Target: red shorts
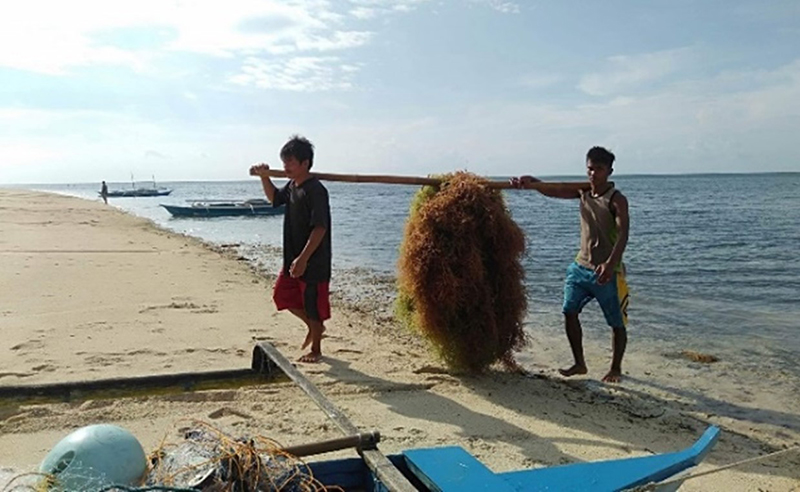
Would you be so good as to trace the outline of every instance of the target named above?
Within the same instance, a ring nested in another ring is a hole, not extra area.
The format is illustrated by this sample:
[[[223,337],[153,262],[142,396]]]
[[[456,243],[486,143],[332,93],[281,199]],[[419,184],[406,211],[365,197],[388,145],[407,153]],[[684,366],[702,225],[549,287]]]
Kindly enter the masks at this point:
[[[274,286],[273,299],[278,310],[293,309],[302,309],[310,320],[324,321],[330,318],[329,282],[308,282],[285,275],[282,269]]]

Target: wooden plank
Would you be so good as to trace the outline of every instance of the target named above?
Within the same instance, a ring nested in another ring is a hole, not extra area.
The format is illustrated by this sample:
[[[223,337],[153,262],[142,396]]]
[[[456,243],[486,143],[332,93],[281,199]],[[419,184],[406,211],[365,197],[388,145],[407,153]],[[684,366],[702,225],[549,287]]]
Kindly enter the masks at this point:
[[[233,382],[238,386],[264,383],[266,376],[251,369],[228,370],[154,375],[122,378],[113,378],[54,383],[8,386],[0,385],[0,400],[7,399],[18,401],[25,400],[35,400],[40,402],[53,401],[68,401],[92,398],[107,398],[129,396],[144,392],[161,392],[190,391],[200,389],[213,389],[217,387],[230,387]]]
[[[412,473],[424,483],[431,491],[442,492],[515,492],[514,488],[484,465],[476,458],[459,446],[407,450],[402,453]]]
[[[353,425],[343,412],[342,412],[315,387],[302,373],[271,344],[264,342],[257,343],[256,351],[260,348],[277,367],[302,389],[325,413],[337,426],[346,435],[353,435],[359,433],[359,429]]]
[[[264,342],[260,342],[255,347],[253,357],[253,370],[264,371],[270,360],[274,364],[303,390],[325,413],[345,435],[359,434],[358,429],[343,412],[339,409],[316,388],[302,373],[271,344]],[[360,449],[359,453],[377,478],[392,492],[419,492],[382,453],[376,449]]]

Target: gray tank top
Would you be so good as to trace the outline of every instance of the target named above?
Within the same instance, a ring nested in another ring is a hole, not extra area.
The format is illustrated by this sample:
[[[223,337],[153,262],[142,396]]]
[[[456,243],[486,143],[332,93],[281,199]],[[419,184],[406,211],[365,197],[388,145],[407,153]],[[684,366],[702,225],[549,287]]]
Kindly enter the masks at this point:
[[[611,201],[617,191],[613,185],[601,195],[593,196],[591,190],[581,191],[580,200],[581,233],[580,244],[580,250],[576,258],[576,262],[585,267],[592,269],[608,260],[618,236],[615,214],[612,212]],[[621,262],[617,267],[618,272],[623,268]]]

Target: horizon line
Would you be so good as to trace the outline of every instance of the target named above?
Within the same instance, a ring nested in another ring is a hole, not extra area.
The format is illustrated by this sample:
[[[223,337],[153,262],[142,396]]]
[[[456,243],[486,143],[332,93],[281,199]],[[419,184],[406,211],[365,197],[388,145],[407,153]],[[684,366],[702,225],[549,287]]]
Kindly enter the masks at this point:
[[[800,171],[759,171],[757,172],[707,172],[685,173],[638,173],[614,174],[614,178],[637,177],[650,177],[659,178],[678,177],[701,176],[721,176],[776,175],[800,174]],[[18,187],[31,186],[54,185],[88,185],[98,183],[104,180],[99,180],[95,182],[51,182],[29,183],[0,183],[0,188],[8,186]],[[208,180],[196,179],[161,180],[157,181],[162,184],[167,183],[181,183],[204,182],[225,183],[244,182],[252,180],[256,182],[251,176],[250,179],[212,179]],[[542,174],[537,176],[545,178],[578,178],[585,177],[585,174]],[[509,178],[518,175],[482,175],[488,178]],[[105,180],[109,183],[129,183],[129,181],[113,181]],[[365,176],[372,175],[369,173],[360,173],[355,175]],[[143,180],[142,183],[147,183],[153,180]],[[417,175],[396,175],[399,176],[419,176]],[[349,174],[347,173],[331,173],[334,174]],[[282,180],[286,178],[276,178]]]

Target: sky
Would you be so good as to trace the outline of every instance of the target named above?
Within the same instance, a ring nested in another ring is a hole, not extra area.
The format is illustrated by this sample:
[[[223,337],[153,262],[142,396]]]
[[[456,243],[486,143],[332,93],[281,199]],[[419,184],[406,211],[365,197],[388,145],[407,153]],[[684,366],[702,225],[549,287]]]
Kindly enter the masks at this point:
[[[29,0],[5,5],[0,20],[0,184],[55,183],[144,180],[243,180],[251,163],[264,162],[280,168],[279,149],[292,134],[306,135],[316,146],[315,171],[341,173],[419,175],[465,170],[484,175],[581,175],[585,153],[592,145],[608,146],[617,156],[617,174],[647,174],[800,171],[800,3],[796,0],[655,0],[651,1],[423,0],[143,0],[119,2],[84,0]]]

